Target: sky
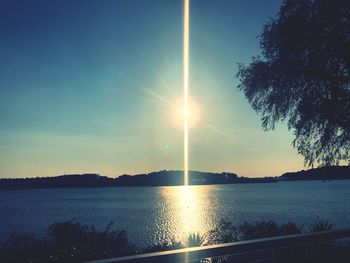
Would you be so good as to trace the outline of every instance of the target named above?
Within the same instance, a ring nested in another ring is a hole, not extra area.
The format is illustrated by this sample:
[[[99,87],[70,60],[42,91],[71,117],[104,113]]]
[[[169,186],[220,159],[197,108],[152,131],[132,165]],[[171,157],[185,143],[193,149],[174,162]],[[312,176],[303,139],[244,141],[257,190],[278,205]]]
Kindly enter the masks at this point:
[[[114,177],[125,173],[132,174],[162,170],[183,169],[183,132],[181,124],[182,74],[182,51],[183,4],[181,0],[85,0],[78,1],[0,0],[0,177],[25,177],[48,176],[73,173],[94,173]],[[282,122],[274,131],[266,132],[262,130],[259,116],[252,110],[242,92],[237,89],[237,62],[249,63],[253,56],[259,55],[258,36],[261,32],[263,25],[276,15],[282,0],[217,0],[190,0],[190,94],[193,113],[190,134],[190,169],[205,171],[231,171],[241,175],[254,177],[279,175],[285,172],[304,169],[303,160],[292,146],[293,135]]]

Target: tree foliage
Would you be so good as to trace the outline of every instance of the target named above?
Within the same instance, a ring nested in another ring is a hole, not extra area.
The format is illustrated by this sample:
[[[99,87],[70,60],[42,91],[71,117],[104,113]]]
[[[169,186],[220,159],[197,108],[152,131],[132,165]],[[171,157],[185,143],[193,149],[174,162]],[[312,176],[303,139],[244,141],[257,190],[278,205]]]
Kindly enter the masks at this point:
[[[242,90],[252,107],[261,117],[263,129],[267,130],[274,129],[276,123],[280,121],[286,121],[289,129],[293,130],[295,137],[292,144],[305,159],[305,164],[311,166],[315,164],[326,165],[338,164],[340,160],[350,161],[350,0],[287,0],[282,5],[278,15],[264,26],[262,33],[259,37],[262,53],[260,57],[254,57],[249,65],[239,64],[239,70],[237,76],[241,82],[238,88]]]

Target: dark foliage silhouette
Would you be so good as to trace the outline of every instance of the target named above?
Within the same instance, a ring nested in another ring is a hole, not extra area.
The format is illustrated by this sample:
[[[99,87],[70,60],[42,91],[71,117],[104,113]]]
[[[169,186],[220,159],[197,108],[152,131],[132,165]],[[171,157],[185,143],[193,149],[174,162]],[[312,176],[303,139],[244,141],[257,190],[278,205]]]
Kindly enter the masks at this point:
[[[186,246],[190,247],[203,246],[208,244],[208,241],[206,240],[206,236],[201,235],[198,233],[193,233],[189,235],[186,244]]]
[[[71,174],[67,175],[63,175],[48,177],[22,178],[0,178],[0,188],[8,189],[13,188],[23,189],[30,188],[71,188],[94,187],[102,187],[115,186],[115,179],[102,176],[98,174]]]
[[[308,231],[310,232],[314,232],[327,231],[331,230],[333,226],[334,225],[327,220],[323,219],[316,220],[313,224],[308,227]]]
[[[162,186],[183,185],[184,183],[183,171],[177,170],[164,170],[146,174],[126,175],[122,175],[116,178],[111,178],[94,174],[79,174],[65,175],[50,177],[22,178],[10,178],[0,179],[0,189],[16,189],[39,188],[71,188],[94,187],[106,187],[129,186]],[[259,183],[276,182],[276,179],[272,177],[256,178],[240,177],[233,173],[228,172],[216,173],[210,172],[190,171],[190,185],[196,185],[219,184],[252,183]]]
[[[51,248],[46,239],[42,240],[34,238],[33,236],[24,234],[25,235],[12,234],[2,245],[0,251],[0,263],[18,263],[23,262],[25,263],[30,262],[37,263],[54,262],[50,256]]]
[[[114,230],[111,223],[101,232],[91,225],[86,225],[73,221],[52,224],[48,229],[46,237],[36,238],[30,235],[12,235],[0,246],[0,263],[72,263],[134,254],[169,250],[193,246],[199,246],[281,235],[295,234],[305,232],[330,230],[332,226],[327,220],[321,219],[306,228],[293,223],[279,224],[270,220],[262,220],[235,225],[227,220],[222,219],[219,225],[204,235],[192,234],[183,242],[175,240],[166,241],[151,245],[146,248],[138,248],[128,241],[126,230]],[[335,262],[349,262],[341,260],[350,256],[349,244],[341,246],[329,243],[316,244],[305,246],[272,251],[254,252],[245,255],[236,255],[207,259],[202,262],[248,262],[330,262],[323,259],[331,260],[335,259],[340,260]]]
[[[182,242],[174,240],[169,240],[167,241],[162,242],[152,245],[151,245],[143,249],[142,248],[142,253],[147,253],[154,252],[171,250],[176,249],[184,248],[185,246]]]
[[[107,225],[103,231],[98,231],[94,226],[88,225],[84,225],[78,222],[68,221],[69,222],[57,223],[50,226],[47,231],[47,237],[41,239],[37,239],[29,235],[13,235],[7,240],[3,244],[0,251],[0,262],[36,262],[40,263],[55,262],[79,262],[88,260],[97,259],[126,255],[135,253],[134,245],[129,244],[126,231],[122,230],[116,230],[112,229],[112,224]]]
[[[315,169],[310,169],[306,171],[305,170],[296,172],[292,172],[286,173],[280,176],[280,179],[285,180],[333,180],[350,179],[350,167],[348,166],[335,166],[329,167],[331,166],[323,167]]]
[[[231,222],[224,219],[221,219],[219,223],[215,228],[208,232],[208,236],[207,238],[211,244],[217,244],[238,241],[275,236],[302,233],[303,227],[293,223],[289,222],[285,224],[279,225],[275,222],[271,220],[262,220],[251,222],[245,222],[240,225],[236,225]]]
[[[60,262],[67,262],[73,259],[86,260],[94,258],[106,258],[118,255],[126,255],[134,252],[133,247],[128,242],[127,234],[125,230],[112,230],[112,222],[102,231],[96,230],[94,226],[88,225],[84,225],[78,222],[68,221],[70,222],[56,223],[49,227],[47,232],[49,241],[53,248],[51,257]]]
[[[327,165],[338,164],[342,159],[350,163],[350,1],[346,0],[287,0],[283,4],[277,17],[266,24],[260,37],[260,46],[262,50],[262,56],[253,58],[252,62],[247,66],[240,64],[237,76],[241,82],[238,87],[242,90],[254,110],[261,116],[262,126],[265,130],[274,129],[276,122],[287,120],[289,129],[294,130],[295,138],[292,145],[304,156],[306,165],[312,166],[316,164]]]
[[[116,178],[111,178],[94,174],[77,174],[52,177],[23,178],[7,179],[0,179],[0,189],[20,189],[43,188],[65,188],[104,187],[135,186],[162,186],[183,185],[183,171],[169,171],[165,170],[146,174],[128,175],[123,175]],[[303,171],[286,173],[278,177],[251,178],[247,177],[239,176],[233,173],[224,172],[220,173],[190,171],[190,185],[222,184],[253,183],[272,183],[281,180],[327,180],[350,179],[350,166],[329,166]]]

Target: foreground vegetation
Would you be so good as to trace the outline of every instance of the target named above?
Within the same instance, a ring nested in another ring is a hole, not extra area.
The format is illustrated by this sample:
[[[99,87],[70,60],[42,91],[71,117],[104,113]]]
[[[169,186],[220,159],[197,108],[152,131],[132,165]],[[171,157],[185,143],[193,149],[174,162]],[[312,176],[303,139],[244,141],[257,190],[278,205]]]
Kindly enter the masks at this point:
[[[175,240],[153,245],[146,248],[140,248],[129,241],[125,230],[114,229],[112,223],[106,226],[104,230],[100,231],[91,225],[86,225],[73,221],[52,224],[47,230],[47,235],[42,238],[37,238],[31,235],[23,235],[13,234],[1,245],[0,252],[0,262],[29,262],[33,263],[54,262],[76,262],[142,253],[167,250],[193,246],[198,246],[259,238],[264,237],[329,230],[333,227],[327,220],[321,220],[307,227],[298,225],[293,223],[288,223],[280,225],[273,221],[263,221],[246,222],[240,225],[236,225],[225,220],[221,220],[219,224],[205,235],[191,234],[186,242],[181,242]],[[317,255],[325,251],[324,244],[319,244],[311,249],[306,253],[286,251],[278,252],[274,257],[277,255],[282,256],[284,262],[288,262],[287,258],[299,256],[298,261],[308,258],[308,262]],[[327,244],[328,252],[337,249],[337,254],[349,252],[349,247],[342,252],[341,248]],[[230,261],[230,257],[216,259],[210,259],[210,262],[225,262]],[[271,262],[271,258],[267,261],[263,261],[264,256],[259,254],[260,262]],[[312,254],[310,259],[310,252],[313,249],[319,251]],[[244,259],[241,255],[239,259],[235,258],[236,262]],[[240,262],[251,262],[246,260]]]

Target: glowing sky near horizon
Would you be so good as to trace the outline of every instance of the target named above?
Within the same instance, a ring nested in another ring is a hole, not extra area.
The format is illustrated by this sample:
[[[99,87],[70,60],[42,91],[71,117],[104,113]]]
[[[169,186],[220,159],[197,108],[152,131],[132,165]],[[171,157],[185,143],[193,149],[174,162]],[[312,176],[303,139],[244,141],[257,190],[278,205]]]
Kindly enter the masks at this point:
[[[179,126],[174,109],[183,95],[183,0],[73,1],[66,0],[50,2],[37,0],[27,1],[12,0],[1,2],[0,15],[0,127],[0,177],[47,176],[68,173],[94,172],[109,176],[115,176],[125,173],[139,173],[167,169],[183,169],[183,131]],[[210,171],[232,171],[244,176],[257,176],[278,175],[286,171],[303,169],[303,160],[291,146],[292,135],[283,123],[273,132],[262,132],[259,118],[251,108],[241,92],[236,89],[238,82],[235,76],[238,62],[249,62],[251,57],[259,54],[257,35],[261,32],[263,24],[276,14],[282,1],[278,0],[228,1],[191,0],[191,36],[190,77],[191,97],[197,117],[195,128],[191,128],[189,151],[190,167],[195,170]]]

